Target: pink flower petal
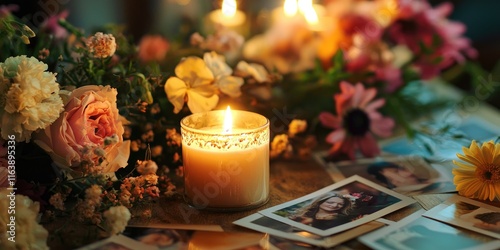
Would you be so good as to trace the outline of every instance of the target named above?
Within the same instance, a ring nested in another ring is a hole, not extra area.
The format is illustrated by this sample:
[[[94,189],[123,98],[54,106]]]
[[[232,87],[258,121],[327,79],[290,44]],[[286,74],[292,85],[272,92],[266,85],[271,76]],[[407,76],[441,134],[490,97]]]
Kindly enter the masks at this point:
[[[385,99],[378,99],[370,103],[365,107],[365,111],[368,113],[372,112],[381,107],[385,105]]]
[[[374,88],[369,88],[365,90],[364,95],[363,94],[361,101],[360,99],[359,107],[363,108],[376,96],[377,92],[378,91]]]
[[[352,98],[352,102],[351,103],[353,107],[359,107],[363,96],[365,91],[364,87],[361,83],[357,83],[355,86],[355,91]]]
[[[377,120],[383,118],[382,114],[378,113],[380,112],[373,111],[368,113],[367,113],[370,120],[370,121],[375,120]]]
[[[354,88],[353,85],[346,81],[342,81],[341,83],[340,81],[340,89],[342,93],[347,94],[352,94],[354,92]]]
[[[375,139],[370,133],[368,133],[362,138],[358,139],[358,144],[363,155],[367,157],[373,157],[380,154],[380,150],[376,140]]]
[[[323,126],[333,129],[338,129],[341,125],[342,119],[339,117],[337,117],[332,114],[328,112],[323,112],[319,114],[319,119]]]
[[[343,143],[340,151],[345,154],[351,159],[353,160],[357,157],[355,157],[356,146],[355,142],[353,138],[346,138]]]
[[[339,116],[343,115],[344,111],[348,109],[352,106],[351,104],[351,100],[345,96],[341,95],[337,95],[335,99],[336,107],[336,111]]]
[[[346,131],[343,129],[338,129],[340,130],[336,130],[327,135],[326,139],[325,139],[328,143],[333,144],[344,140],[346,136]]]
[[[392,135],[392,131],[395,125],[394,119],[390,118],[380,118],[382,119],[372,120],[370,126],[370,131],[371,131],[378,136],[383,137],[388,137]]]
[[[453,5],[450,3],[448,1],[437,6],[434,10],[437,16],[444,18],[450,15],[453,9]]]
[[[332,145],[333,146],[329,149],[328,154],[329,155],[331,156],[336,154],[339,153],[340,148],[341,149],[344,142],[342,141],[340,141],[336,143]]]

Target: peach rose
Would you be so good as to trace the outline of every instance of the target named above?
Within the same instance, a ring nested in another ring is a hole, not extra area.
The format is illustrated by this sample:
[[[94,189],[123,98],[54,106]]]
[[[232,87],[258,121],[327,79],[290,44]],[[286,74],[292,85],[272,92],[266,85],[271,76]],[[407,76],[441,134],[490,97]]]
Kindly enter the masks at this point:
[[[158,62],[163,61],[170,47],[169,43],[166,39],[161,36],[157,35],[145,35],[141,40],[139,44],[139,48],[138,55],[139,59],[143,62],[149,62],[154,61]]]
[[[95,155],[103,156],[105,160],[101,163],[94,161],[94,165],[102,167],[102,173],[111,173],[122,167],[126,167],[130,151],[130,141],[123,141],[123,137],[124,129],[122,123],[122,118],[118,113],[116,102],[117,90],[108,86],[99,86],[91,85],[75,89],[70,95],[65,105],[65,110],[57,120],[49,127],[36,135],[35,142],[48,153],[56,164],[61,167],[69,167],[76,168],[87,156],[89,152],[99,152]]]

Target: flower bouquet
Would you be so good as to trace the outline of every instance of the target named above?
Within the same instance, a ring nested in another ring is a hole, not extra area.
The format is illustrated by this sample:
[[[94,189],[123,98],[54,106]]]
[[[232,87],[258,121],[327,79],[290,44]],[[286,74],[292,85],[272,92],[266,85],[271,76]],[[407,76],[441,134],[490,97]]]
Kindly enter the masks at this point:
[[[307,18],[288,20],[277,22],[263,34],[253,37],[245,44],[243,55],[275,69],[285,76],[280,90],[288,108],[312,121],[317,117],[322,126],[335,130],[326,136],[326,141],[332,145],[330,152],[331,157],[345,155],[354,160],[358,151],[367,158],[380,154],[377,139],[390,137],[396,129],[404,130],[411,138],[421,131],[409,123],[424,115],[428,115],[430,110],[438,110],[455,104],[439,96],[433,96],[432,90],[425,90],[446,71],[465,71],[471,68],[479,69],[467,59],[474,59],[477,53],[464,36],[465,26],[461,23],[448,19],[453,7],[447,2],[433,8],[427,1],[403,1],[381,0],[379,1],[327,1],[325,5],[328,24],[323,23],[324,29],[320,31],[311,30]],[[485,71],[475,70],[474,78]]]

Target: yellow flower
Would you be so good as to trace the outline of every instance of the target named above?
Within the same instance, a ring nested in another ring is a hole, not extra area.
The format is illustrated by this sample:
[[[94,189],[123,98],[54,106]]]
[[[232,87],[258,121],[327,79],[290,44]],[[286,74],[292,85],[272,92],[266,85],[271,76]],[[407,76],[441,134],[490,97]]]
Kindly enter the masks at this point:
[[[183,107],[187,98],[187,105],[192,113],[196,113],[210,111],[217,105],[219,98],[216,94],[217,86],[213,85],[214,80],[214,76],[212,72],[201,58],[195,57],[194,56],[185,58],[176,66],[175,71],[176,76],[168,78],[164,87],[169,101],[174,105],[174,113],[179,113]]]
[[[500,143],[495,144],[492,140],[482,144],[481,147],[473,140],[469,148],[463,147],[464,155],[457,154],[458,158],[468,163],[453,161],[453,163],[459,167],[452,170],[454,177],[454,183],[459,194],[469,198],[476,198],[484,200],[488,199],[492,202],[495,198],[500,199]]]

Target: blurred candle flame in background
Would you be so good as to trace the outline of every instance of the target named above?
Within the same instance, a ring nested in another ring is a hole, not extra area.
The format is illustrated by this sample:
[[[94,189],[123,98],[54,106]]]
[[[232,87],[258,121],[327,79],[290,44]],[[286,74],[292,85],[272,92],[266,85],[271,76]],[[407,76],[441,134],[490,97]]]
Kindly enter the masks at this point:
[[[237,9],[237,4],[235,0],[223,0],[221,10],[224,16],[231,17],[235,16]]]
[[[283,10],[284,8],[284,12],[285,16],[290,17],[292,17],[296,15],[298,11],[297,0],[285,0]]]
[[[308,23],[309,24],[313,25],[318,23],[319,21],[318,15],[317,14],[313,6],[312,0],[298,0],[297,4],[298,6],[299,11],[300,11]]]

